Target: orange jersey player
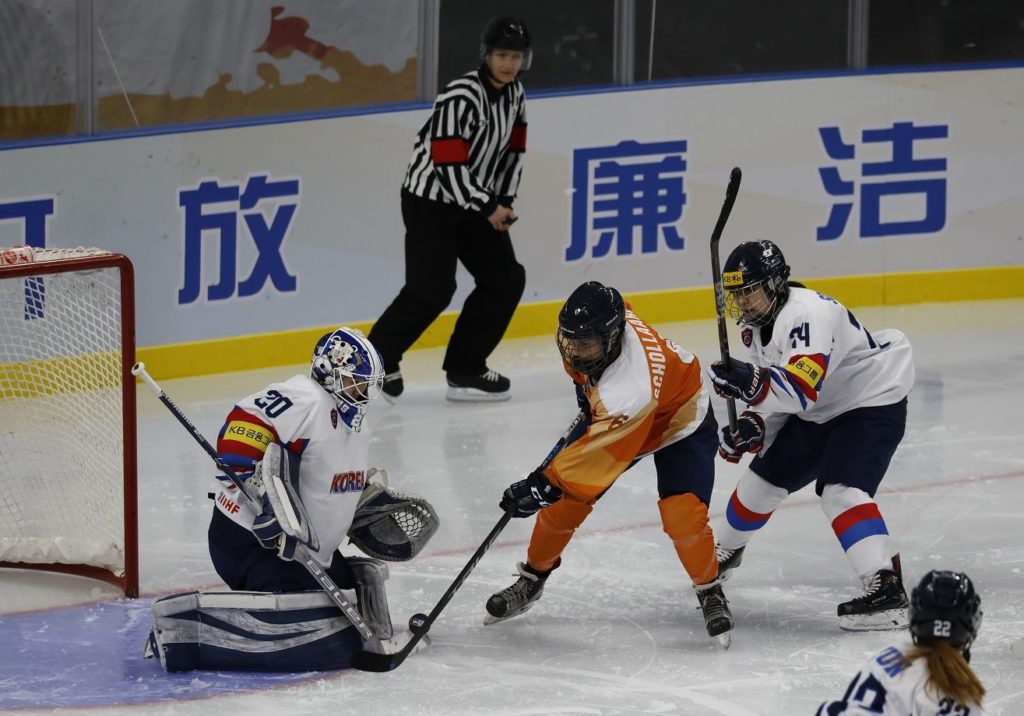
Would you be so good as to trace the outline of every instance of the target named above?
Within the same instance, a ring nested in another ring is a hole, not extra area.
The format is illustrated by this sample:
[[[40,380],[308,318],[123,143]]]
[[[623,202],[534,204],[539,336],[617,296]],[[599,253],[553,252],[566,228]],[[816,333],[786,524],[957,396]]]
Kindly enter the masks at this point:
[[[653,454],[658,479],[659,505],[663,526],[696,590],[709,633],[727,646],[733,622],[719,581],[713,534],[707,518],[714,479],[714,457],[717,451],[717,426],[697,358],[660,334],[630,310],[617,290],[592,280],[577,287],[560,312],[557,342],[567,372],[574,382],[583,419],[568,434],[565,446],[542,467],[505,490],[500,506],[516,517],[537,516],[525,563],[518,564],[519,579],[511,586],[488,599],[486,623],[494,623],[526,612],[540,596],[549,574],[560,565],[562,553],[575,531],[618,478],[640,459]]]

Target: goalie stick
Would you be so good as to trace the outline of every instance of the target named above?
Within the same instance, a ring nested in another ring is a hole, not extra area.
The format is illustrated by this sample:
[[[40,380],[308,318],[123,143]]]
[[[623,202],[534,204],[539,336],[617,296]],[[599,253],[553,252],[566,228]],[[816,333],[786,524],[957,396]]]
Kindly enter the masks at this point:
[[[296,560],[302,564],[354,627],[359,631],[367,653],[383,654],[384,648],[380,639],[375,635],[356,608],[347,601],[339,588],[313,557],[305,545],[300,543],[296,548],[295,553]],[[213,460],[219,470],[234,484],[241,494],[248,496],[241,481],[231,468],[224,464],[216,451],[198,429],[146,371],[144,363],[135,363],[132,369],[132,374],[142,379],[157,397],[177,419]],[[354,663],[354,668],[361,668]]]
[[[353,657],[353,667],[364,671],[383,672],[390,671],[400,666],[414,649],[416,645],[427,633],[434,622],[511,519],[511,513],[505,512],[498,521],[426,618],[421,614],[414,615],[409,622],[413,635],[401,649],[391,654],[372,653],[368,651],[357,652]],[[580,412],[540,465],[539,470],[546,468],[566,443],[573,430],[581,423],[585,416],[583,412]]]
[[[730,360],[727,327],[725,317],[725,297],[719,257],[719,243],[726,223],[729,217],[741,183],[742,173],[740,167],[734,167],[731,172],[724,202],[710,240],[711,262],[716,309],[719,343],[722,363],[727,366]],[[734,435],[737,433],[737,418],[735,398],[726,398],[726,402],[730,432]]]

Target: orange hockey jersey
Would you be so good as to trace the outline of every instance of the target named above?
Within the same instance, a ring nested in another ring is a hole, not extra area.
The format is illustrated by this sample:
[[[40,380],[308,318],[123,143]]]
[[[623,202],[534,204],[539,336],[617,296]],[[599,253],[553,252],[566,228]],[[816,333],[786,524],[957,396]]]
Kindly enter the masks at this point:
[[[573,499],[592,504],[637,459],[688,436],[700,426],[709,409],[709,396],[704,384],[698,358],[659,334],[630,310],[627,303],[626,319],[620,355],[607,367],[597,382],[592,385],[584,375],[565,369],[575,382],[583,386],[590,406],[591,422],[585,433],[564,448],[544,471],[546,477]]]

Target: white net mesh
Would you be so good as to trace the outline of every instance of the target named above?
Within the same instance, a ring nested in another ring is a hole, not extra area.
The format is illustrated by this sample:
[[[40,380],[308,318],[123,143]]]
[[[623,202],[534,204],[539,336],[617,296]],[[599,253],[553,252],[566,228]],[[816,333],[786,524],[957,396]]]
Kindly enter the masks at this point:
[[[117,266],[13,277],[0,265],[0,562],[89,565],[121,573],[124,568],[124,471],[121,356],[122,352],[120,277]],[[73,258],[110,255],[99,249],[37,249],[28,261],[39,263]]]

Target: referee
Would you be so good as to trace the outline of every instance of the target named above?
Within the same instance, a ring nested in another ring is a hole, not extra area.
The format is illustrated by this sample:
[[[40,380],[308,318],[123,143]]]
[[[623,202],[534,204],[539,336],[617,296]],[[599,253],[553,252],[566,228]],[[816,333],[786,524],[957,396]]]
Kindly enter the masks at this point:
[[[466,299],[449,341],[443,364],[447,377],[449,401],[492,401],[509,399],[510,380],[487,367],[486,360],[503,336],[525,287],[525,270],[516,259],[508,230],[517,217],[512,208],[519,185],[526,142],[525,92],[517,76],[528,69],[532,58],[530,36],[524,22],[511,16],[490,21],[481,35],[480,67],[450,82],[436,99],[431,117],[419,132],[401,190],[401,206],[405,232],[405,285],[373,327],[368,338],[380,350],[387,375],[382,391],[393,402],[405,389],[399,366],[402,356],[449,304],[456,290],[456,271],[459,260],[474,278],[475,288]]]

